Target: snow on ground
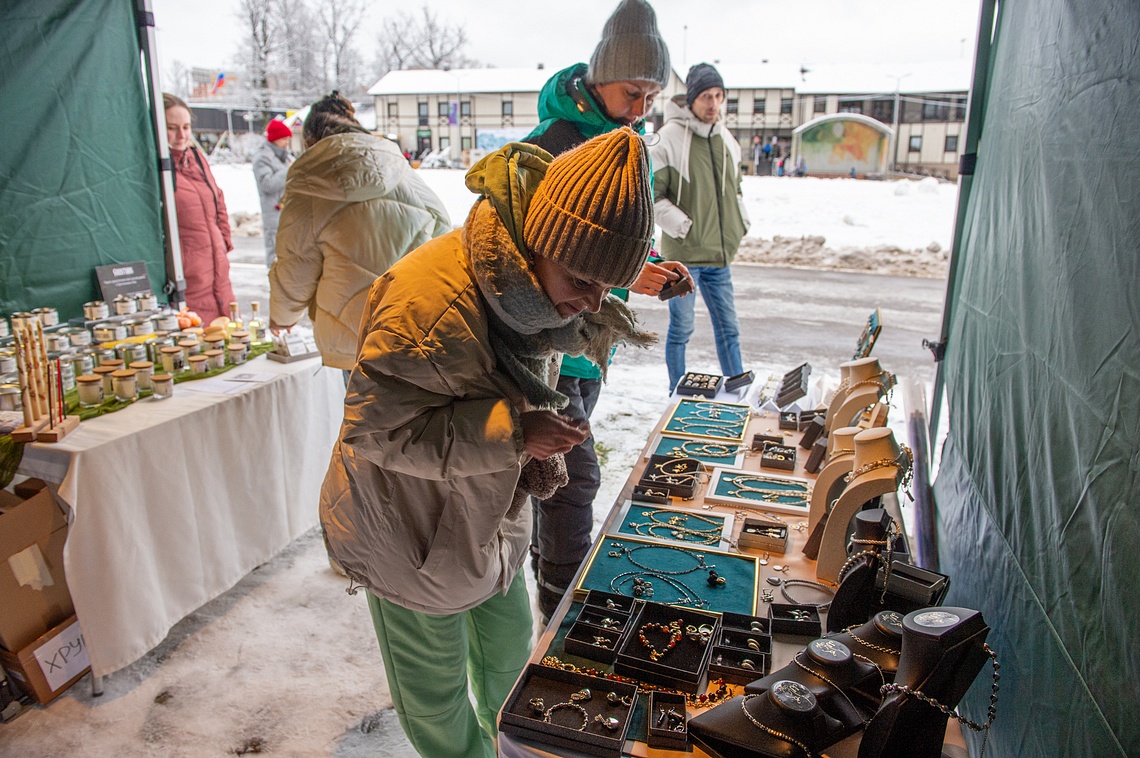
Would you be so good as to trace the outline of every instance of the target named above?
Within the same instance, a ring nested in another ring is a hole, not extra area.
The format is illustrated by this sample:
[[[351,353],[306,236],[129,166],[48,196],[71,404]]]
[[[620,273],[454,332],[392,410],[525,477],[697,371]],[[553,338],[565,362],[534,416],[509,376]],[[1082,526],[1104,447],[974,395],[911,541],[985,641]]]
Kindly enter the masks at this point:
[[[952,238],[958,186],[933,179],[885,181],[745,176],[741,187],[752,226],[737,258],[742,262],[930,277],[945,277]],[[241,214],[260,215],[260,206],[251,168],[248,164],[213,166],[218,185],[222,187],[231,217],[241,221]],[[455,225],[462,225],[475,196],[464,186],[465,171],[425,168],[418,173],[442,199]],[[249,220],[240,225],[250,235],[260,234],[260,225]]]

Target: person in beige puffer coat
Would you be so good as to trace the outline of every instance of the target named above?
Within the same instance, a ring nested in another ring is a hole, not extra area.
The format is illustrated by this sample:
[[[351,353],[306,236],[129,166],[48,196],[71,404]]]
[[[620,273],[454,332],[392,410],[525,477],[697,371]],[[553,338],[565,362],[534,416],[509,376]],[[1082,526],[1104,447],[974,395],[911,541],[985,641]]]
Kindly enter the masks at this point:
[[[433,238],[453,228],[443,203],[415,172],[392,141],[368,133],[353,117],[352,106],[336,92],[313,105],[303,127],[307,150],[289,167],[276,242],[277,258],[270,270],[270,323],[275,332],[294,326],[307,311],[313,324],[314,337],[325,365],[349,371],[356,362],[357,335],[372,282],[405,254]]]
[[[528,658],[533,622],[521,567],[528,554],[532,518],[527,496],[548,497],[567,480],[562,455],[585,439],[590,430],[556,413],[569,399],[553,389],[561,353],[584,354],[604,366],[616,341],[645,344],[653,338],[637,328],[634,314],[608,289],[628,286],[638,277],[649,252],[653,220],[647,151],[639,135],[623,127],[555,158],[535,146],[514,142],[482,159],[467,175],[467,186],[481,195],[462,229],[430,241],[392,266],[371,288],[357,364],[348,383],[343,426],[321,491],[320,516],[328,550],[354,584],[365,588],[395,709],[406,734],[419,754],[436,758],[494,756],[495,718]]]

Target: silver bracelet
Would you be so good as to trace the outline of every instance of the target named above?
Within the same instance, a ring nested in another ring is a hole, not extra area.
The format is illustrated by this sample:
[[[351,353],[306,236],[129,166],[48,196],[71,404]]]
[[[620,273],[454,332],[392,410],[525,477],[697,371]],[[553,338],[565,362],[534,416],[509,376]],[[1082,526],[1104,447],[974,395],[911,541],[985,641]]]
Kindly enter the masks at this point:
[[[828,586],[818,582],[804,579],[785,579],[781,584],[781,594],[790,604],[812,607],[820,611],[825,611],[830,607],[831,600],[821,603],[815,603],[799,601],[791,597],[787,590],[787,585],[795,585],[808,586],[820,591],[830,593],[831,597],[834,598],[835,590]]]

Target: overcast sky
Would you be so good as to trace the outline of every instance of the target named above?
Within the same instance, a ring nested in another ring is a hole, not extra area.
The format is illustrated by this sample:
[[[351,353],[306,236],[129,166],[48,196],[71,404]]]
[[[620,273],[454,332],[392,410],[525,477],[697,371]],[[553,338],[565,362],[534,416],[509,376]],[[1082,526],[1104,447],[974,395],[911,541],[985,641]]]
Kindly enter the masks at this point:
[[[697,0],[652,0],[660,29],[670,49],[674,69],[683,77],[689,65],[701,61],[743,64],[769,59],[772,63],[903,62],[955,59],[972,56],[977,30],[979,0]],[[603,24],[619,0],[431,0],[422,3],[453,23],[464,26],[469,36],[468,56],[495,67],[531,67],[542,61],[551,70],[588,58],[598,40]],[[160,56],[166,70],[175,59],[186,66],[224,68],[232,66],[243,32],[235,13],[239,0],[153,0]],[[375,39],[385,16],[401,8],[418,12],[419,5],[366,0],[368,10],[356,45],[368,63],[374,59]]]

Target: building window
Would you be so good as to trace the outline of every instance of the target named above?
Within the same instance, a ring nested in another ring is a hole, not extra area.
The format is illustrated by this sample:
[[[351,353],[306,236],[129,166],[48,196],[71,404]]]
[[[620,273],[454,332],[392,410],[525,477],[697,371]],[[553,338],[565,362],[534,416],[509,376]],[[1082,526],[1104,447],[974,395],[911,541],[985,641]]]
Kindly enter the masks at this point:
[[[966,106],[967,102],[966,98],[960,97],[952,98],[952,104],[950,118],[951,121],[964,122],[966,117]]]
[[[448,148],[450,145],[450,138],[446,136],[440,136],[439,141],[439,145],[440,149]]]
[[[753,98],[753,113],[761,115],[765,114],[765,97],[758,95]]]
[[[794,101],[793,98],[781,98],[781,114],[785,115],[789,115],[793,113],[793,105]]]
[[[472,138],[468,136],[462,136],[461,139],[461,148],[463,151],[467,151],[471,149],[472,145]]]
[[[460,107],[460,115],[463,117],[471,117],[471,101],[462,101]]]
[[[920,152],[922,145],[922,135],[909,136],[909,152]]]
[[[438,115],[442,118],[448,118],[450,115],[450,103],[446,101],[441,101],[437,103]]]
[[[958,135],[947,135],[945,141],[945,152],[956,153],[958,148]]]
[[[398,102],[389,102],[387,105],[387,113],[390,118],[398,118]]]
[[[826,113],[827,104],[826,97],[817,96],[813,98],[813,113],[818,114]]]
[[[738,99],[731,99],[726,101],[726,114],[738,114],[739,110]]]
[[[875,119],[885,124],[892,123],[894,115],[894,103],[892,100],[880,99],[872,100],[870,116]]]
[[[949,107],[945,102],[937,101],[925,101],[922,107],[922,121],[949,121]]]
[[[427,102],[419,102],[417,106],[418,112],[418,123],[422,126],[427,126],[429,114]]]
[[[506,117],[509,116],[513,116],[513,101],[506,100],[502,102],[502,116]]]

